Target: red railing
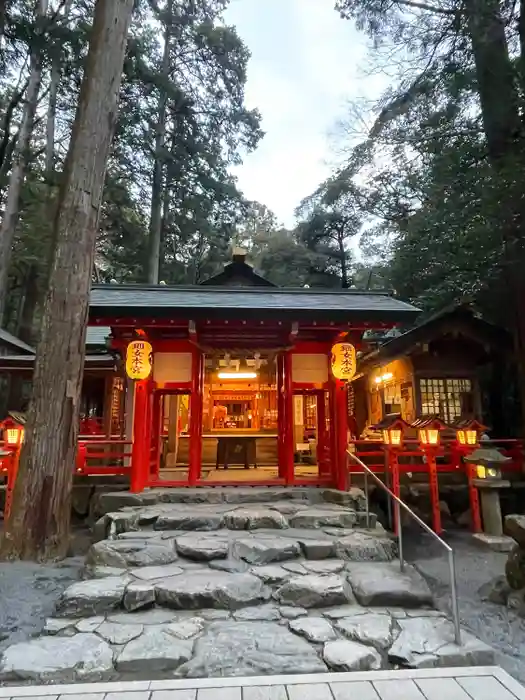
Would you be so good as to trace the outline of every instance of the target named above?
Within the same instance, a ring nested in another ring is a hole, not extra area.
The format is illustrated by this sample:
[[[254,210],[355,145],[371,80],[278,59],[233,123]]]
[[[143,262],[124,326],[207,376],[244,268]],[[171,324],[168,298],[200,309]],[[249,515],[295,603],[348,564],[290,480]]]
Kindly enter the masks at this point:
[[[76,460],[75,473],[79,475],[129,475],[131,470],[132,442],[118,439],[96,440],[90,440],[79,441]]]
[[[502,472],[509,476],[525,472],[524,447],[524,441],[516,439],[496,439],[481,442],[481,446],[488,446],[497,448],[503,455],[510,457],[510,461],[502,465]],[[356,456],[360,459],[375,473],[385,473],[385,454],[383,445],[380,441],[357,440],[353,442]],[[420,448],[417,440],[407,440],[403,449],[398,452],[399,468],[401,473],[425,473],[427,469],[423,453]],[[448,473],[457,471],[464,468],[462,453],[455,440],[443,440],[437,455],[437,473]],[[361,473],[357,467],[349,466],[349,473]]]

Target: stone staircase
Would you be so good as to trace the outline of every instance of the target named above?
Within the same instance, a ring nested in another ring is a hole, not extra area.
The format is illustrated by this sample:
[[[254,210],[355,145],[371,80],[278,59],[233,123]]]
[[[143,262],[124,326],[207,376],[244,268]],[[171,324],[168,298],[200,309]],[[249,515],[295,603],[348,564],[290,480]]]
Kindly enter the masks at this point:
[[[135,495],[126,492],[99,494],[92,508],[99,517],[93,527],[94,542],[86,558],[85,579],[68,587],[57,601],[55,618],[48,619],[42,637],[6,648],[0,660],[0,678],[8,682],[21,679],[45,682],[238,676],[368,670],[387,668],[493,664],[493,650],[464,631],[462,647],[455,644],[452,623],[434,607],[431,593],[424,579],[409,564],[400,572],[396,543],[372,517],[367,529],[363,493],[355,488],[348,493],[302,488],[201,488],[154,490]]]

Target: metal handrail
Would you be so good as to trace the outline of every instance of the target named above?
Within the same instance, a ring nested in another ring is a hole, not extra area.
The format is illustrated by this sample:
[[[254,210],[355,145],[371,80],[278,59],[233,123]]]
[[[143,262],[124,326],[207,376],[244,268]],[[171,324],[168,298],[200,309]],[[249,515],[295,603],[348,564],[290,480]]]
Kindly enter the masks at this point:
[[[452,610],[454,628],[455,642],[459,647],[462,644],[461,639],[461,632],[457,591],[454,555],[453,549],[440,537],[420,518],[414,513],[410,507],[406,504],[388,488],[384,482],[376,476],[372,470],[366,465],[351,451],[347,449],[347,455],[357,462],[364,471],[364,480],[366,504],[366,518],[367,528],[370,524],[369,496],[368,491],[368,475],[372,476],[376,483],[394,500],[395,506],[395,516],[397,524],[400,570],[404,572],[403,541],[401,518],[401,507],[406,512],[447,551],[449,567]]]

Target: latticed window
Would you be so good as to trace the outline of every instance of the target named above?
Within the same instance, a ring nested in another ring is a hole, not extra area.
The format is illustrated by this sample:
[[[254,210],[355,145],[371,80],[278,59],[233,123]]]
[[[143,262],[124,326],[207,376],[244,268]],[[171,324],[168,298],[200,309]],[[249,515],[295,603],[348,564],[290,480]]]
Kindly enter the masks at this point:
[[[470,379],[450,378],[420,378],[421,410],[422,415],[430,415],[437,414],[446,422],[452,422],[462,416],[473,412],[473,405],[472,384]]]

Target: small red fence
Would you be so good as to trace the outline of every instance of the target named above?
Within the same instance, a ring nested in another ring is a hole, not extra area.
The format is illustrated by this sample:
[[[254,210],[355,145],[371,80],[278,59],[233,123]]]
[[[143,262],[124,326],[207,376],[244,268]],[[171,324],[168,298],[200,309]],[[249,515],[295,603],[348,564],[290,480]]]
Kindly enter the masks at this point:
[[[509,457],[510,461],[502,465],[501,469],[504,475],[510,476],[524,473],[524,444],[522,440],[511,439],[481,441],[480,446],[488,446],[496,448],[505,456]],[[356,456],[364,462],[375,474],[385,474],[385,451],[381,442],[362,440],[357,440],[353,442]],[[437,451],[436,465],[438,473],[453,473],[464,469],[463,457],[464,453],[458,446],[456,440],[442,441]],[[401,473],[426,473],[428,469],[418,440],[405,440],[405,447],[398,452],[399,469]],[[349,474],[362,474],[362,470],[356,464],[349,464]]]
[[[89,476],[102,475],[106,476],[129,475],[131,470],[132,442],[118,439],[111,439],[105,440],[94,439],[79,441],[75,469],[77,475]]]
[[[75,476],[131,476],[132,442],[116,438],[100,439],[95,436],[83,437],[79,440],[75,468]],[[497,448],[506,456],[510,457],[510,461],[502,466],[503,475],[512,480],[524,473],[524,444],[522,440],[503,439],[499,440],[482,441],[481,445],[489,445]],[[442,442],[436,453],[436,464],[437,474],[466,474],[462,452],[454,440]],[[358,440],[353,443],[356,455],[376,474],[385,476],[386,466],[385,452],[381,442]],[[398,454],[399,474],[428,474],[428,467],[418,442],[408,440]],[[10,448],[0,441],[0,452],[5,452],[0,458],[0,479],[4,479],[7,488],[5,513],[8,512],[18,468],[18,451]],[[362,470],[350,461],[348,467],[350,476],[362,474]],[[151,474],[155,472],[153,460],[158,458],[158,454],[152,449],[150,456],[150,463]]]

